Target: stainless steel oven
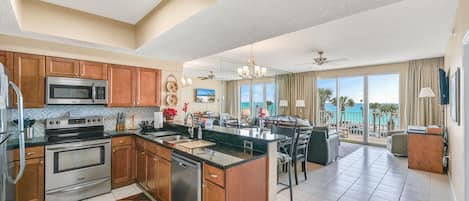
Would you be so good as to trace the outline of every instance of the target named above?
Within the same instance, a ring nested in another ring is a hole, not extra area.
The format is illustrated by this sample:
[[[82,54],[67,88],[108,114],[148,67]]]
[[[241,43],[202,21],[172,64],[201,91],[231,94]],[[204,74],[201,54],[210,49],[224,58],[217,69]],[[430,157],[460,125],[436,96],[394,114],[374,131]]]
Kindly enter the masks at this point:
[[[49,104],[107,104],[107,80],[95,80],[75,78],[55,77],[47,77],[46,86],[46,103]]]
[[[46,183],[46,201],[65,200],[78,200],[102,193],[109,192],[111,187],[111,143],[110,139],[97,140],[53,145],[46,146],[46,162],[45,167]]]
[[[68,118],[46,119],[46,136],[50,144],[45,147],[45,194],[46,201],[53,201],[66,200],[71,201],[80,200],[106,193],[111,192],[111,139],[104,134],[103,117],[95,116],[94,117],[76,118]]]

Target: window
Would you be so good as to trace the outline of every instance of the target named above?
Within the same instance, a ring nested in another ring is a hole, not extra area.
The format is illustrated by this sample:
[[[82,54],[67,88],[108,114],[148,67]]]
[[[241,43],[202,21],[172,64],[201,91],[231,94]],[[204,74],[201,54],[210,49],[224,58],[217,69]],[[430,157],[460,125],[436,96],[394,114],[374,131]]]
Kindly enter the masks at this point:
[[[249,118],[258,117],[261,107],[267,116],[275,115],[276,109],[275,111],[276,105],[275,106],[276,98],[276,87],[273,79],[268,79],[261,81],[257,80],[253,83],[244,83],[240,85],[240,104],[241,104],[240,108],[241,120],[248,120]]]

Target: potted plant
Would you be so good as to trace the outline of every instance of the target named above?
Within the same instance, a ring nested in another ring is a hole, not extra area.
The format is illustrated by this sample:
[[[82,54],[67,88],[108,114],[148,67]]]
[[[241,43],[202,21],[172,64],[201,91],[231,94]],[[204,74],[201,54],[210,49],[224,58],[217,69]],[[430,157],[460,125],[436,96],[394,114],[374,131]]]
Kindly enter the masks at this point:
[[[176,115],[177,114],[177,110],[174,108],[165,108],[163,111],[163,115],[166,119],[167,123],[172,123],[174,122],[174,118]]]

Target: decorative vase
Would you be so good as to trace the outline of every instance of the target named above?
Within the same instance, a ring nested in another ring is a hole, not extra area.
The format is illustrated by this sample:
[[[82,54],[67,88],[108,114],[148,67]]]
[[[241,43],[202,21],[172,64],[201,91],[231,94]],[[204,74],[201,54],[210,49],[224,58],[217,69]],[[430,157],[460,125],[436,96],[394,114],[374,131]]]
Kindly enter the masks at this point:
[[[169,123],[173,123],[174,121],[174,116],[166,116],[166,122]]]

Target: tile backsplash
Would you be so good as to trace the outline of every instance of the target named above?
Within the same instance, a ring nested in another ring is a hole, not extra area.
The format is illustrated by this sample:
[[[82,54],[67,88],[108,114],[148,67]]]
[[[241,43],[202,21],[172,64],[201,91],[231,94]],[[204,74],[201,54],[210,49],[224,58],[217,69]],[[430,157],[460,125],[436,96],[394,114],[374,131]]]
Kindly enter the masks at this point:
[[[104,116],[104,126],[105,130],[114,130],[115,128],[117,113],[119,112],[123,112],[126,118],[126,128],[130,128],[131,124],[131,115],[135,115],[135,127],[138,127],[138,123],[145,120],[153,121],[154,112],[159,111],[159,107],[147,107],[111,108],[100,105],[47,105],[43,108],[33,109],[24,109],[24,118],[28,118],[37,120],[34,126],[34,136],[43,136],[45,128],[45,120],[51,118],[57,118],[66,116],[70,113],[70,117]],[[8,117],[10,122],[17,118],[17,109],[9,109]]]

